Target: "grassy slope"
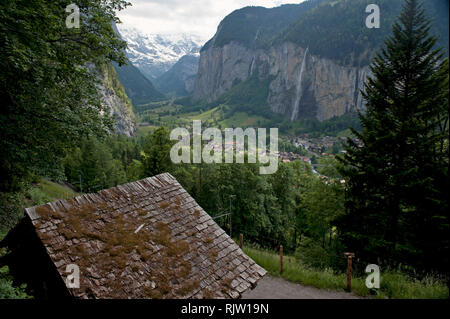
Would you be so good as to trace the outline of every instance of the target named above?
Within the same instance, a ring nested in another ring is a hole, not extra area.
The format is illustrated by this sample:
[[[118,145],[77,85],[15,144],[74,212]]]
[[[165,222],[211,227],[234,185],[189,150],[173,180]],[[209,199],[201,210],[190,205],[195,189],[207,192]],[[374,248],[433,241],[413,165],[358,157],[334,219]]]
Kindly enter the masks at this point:
[[[308,268],[298,262],[295,258],[284,256],[284,272],[280,275],[280,266],[279,255],[275,253],[248,247],[244,247],[245,253],[261,266],[267,270],[270,275],[280,277],[292,282],[323,289],[342,290],[346,290],[346,274],[337,274],[330,270],[316,270]],[[381,287],[374,297],[379,298],[408,299],[449,299],[449,291],[446,285],[436,280],[429,277],[420,281],[410,278],[403,274],[396,272],[381,272]],[[361,296],[369,296],[371,293],[365,285],[365,278],[352,278],[352,290],[354,294]]]
[[[33,186],[29,191],[29,196],[28,200],[26,204],[31,205],[40,205],[45,203],[54,201],[59,199],[63,199],[72,198],[79,195],[71,189],[56,183],[43,179],[39,183]]]
[[[22,213],[24,208],[43,204],[61,199],[72,198],[80,194],[75,192],[71,189],[56,183],[43,179],[41,179],[38,183],[34,184],[19,197],[17,204],[17,214],[21,215],[17,217],[17,221],[22,217]],[[0,241],[7,234],[8,228],[0,227]]]
[[[204,127],[219,126],[223,128],[230,127],[244,127],[259,126],[268,120],[262,116],[256,115],[250,115],[245,112],[235,112],[230,118],[224,118],[223,112],[220,106],[204,111],[198,111],[186,113],[175,113],[181,110],[179,106],[168,104],[163,105],[159,105],[141,112],[140,115],[145,119],[150,119],[156,126],[156,120],[160,119],[160,124],[168,127],[177,126],[187,126],[192,125],[192,120],[201,120]],[[169,113],[174,113],[173,115]]]

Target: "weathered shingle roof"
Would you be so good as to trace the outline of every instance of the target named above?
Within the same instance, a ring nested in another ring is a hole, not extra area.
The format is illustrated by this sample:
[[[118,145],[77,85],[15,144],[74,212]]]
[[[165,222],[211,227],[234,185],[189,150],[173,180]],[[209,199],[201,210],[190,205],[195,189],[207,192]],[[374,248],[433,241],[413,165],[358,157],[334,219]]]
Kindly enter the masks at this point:
[[[26,209],[26,214],[30,217],[38,235],[62,278],[66,278],[66,267],[69,263],[78,265],[81,273],[79,289],[70,289],[73,296],[81,298],[235,298],[254,285],[267,272],[244,254],[234,242],[194,200],[171,175],[166,173],[150,178],[68,200],[63,200],[36,207]]]

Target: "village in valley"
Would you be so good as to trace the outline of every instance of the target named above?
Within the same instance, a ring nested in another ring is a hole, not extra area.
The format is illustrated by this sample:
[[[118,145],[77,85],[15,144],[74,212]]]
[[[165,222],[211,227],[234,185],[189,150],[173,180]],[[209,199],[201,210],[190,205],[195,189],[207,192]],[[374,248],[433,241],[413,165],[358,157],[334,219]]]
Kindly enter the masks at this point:
[[[328,136],[312,137],[308,134],[303,134],[298,136],[290,138],[290,143],[298,149],[298,151],[280,151],[279,153],[281,162],[288,163],[296,160],[300,160],[313,165],[319,165],[317,161],[319,158],[328,157],[334,157],[338,154],[343,154],[346,152],[343,146],[347,139],[346,137],[334,137]],[[359,145],[361,145],[361,141],[355,137],[353,141]]]
[[[321,176],[326,177],[315,170],[324,165],[321,162],[322,159],[335,159],[336,155],[343,155],[346,153],[344,146],[347,141],[348,137],[342,136],[312,136],[308,133],[295,136],[281,136],[279,140],[278,151],[273,153],[278,156],[280,163],[290,163],[296,161],[301,161],[310,165],[314,173]],[[221,149],[223,152],[232,151],[237,155],[252,154],[251,148],[250,149],[246,140],[245,147],[241,148],[237,147],[237,139],[232,141],[223,140],[222,143],[215,141],[211,138],[204,138],[204,136],[198,136],[198,140],[201,140],[203,146],[208,144],[210,149],[220,153]],[[362,146],[362,142],[357,138],[351,138],[357,145]],[[191,133],[188,137],[192,144],[196,135]],[[272,153],[267,144],[267,154]],[[186,126],[187,131],[193,128],[190,126]],[[182,137],[178,136],[178,142],[182,141]],[[253,154],[256,156],[256,150]]]

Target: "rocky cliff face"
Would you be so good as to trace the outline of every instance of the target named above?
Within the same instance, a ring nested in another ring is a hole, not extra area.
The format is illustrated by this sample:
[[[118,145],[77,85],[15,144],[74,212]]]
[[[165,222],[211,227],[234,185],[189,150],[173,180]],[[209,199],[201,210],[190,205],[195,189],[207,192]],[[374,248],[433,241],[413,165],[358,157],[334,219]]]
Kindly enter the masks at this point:
[[[100,94],[101,102],[104,108],[114,120],[114,127],[115,133],[124,135],[129,137],[136,135],[137,128],[136,119],[132,105],[126,94],[124,89],[118,79],[117,74],[114,68],[110,63],[95,70],[99,77],[100,82],[98,86],[98,90]]]
[[[364,108],[363,101],[360,91],[369,72],[368,67],[352,67],[339,65],[333,61],[310,54],[309,50],[289,42],[265,49],[252,49],[235,42],[231,42],[221,47],[209,46],[206,50],[202,51],[193,95],[194,99],[211,102],[219,97],[237,83],[245,81],[252,76],[258,76],[260,80],[271,79],[267,101],[271,110],[276,113],[282,114],[293,120],[305,117],[314,117],[320,120],[327,119]]]
[[[363,87],[364,80],[369,76],[369,65],[375,53],[384,45],[384,41],[392,32],[392,26],[401,11],[403,0],[381,0],[377,2],[383,13],[380,18],[380,29],[370,29],[365,26],[367,0],[310,0],[293,5],[286,5],[269,9],[258,7],[246,7],[235,11],[222,20],[214,36],[202,49],[193,97],[198,100],[214,101],[239,83],[256,77],[269,87],[263,91],[267,105],[262,105],[265,109],[269,106],[272,111],[284,115],[293,121],[300,118],[311,117],[323,120],[349,112],[364,109],[364,104],[360,91]],[[448,54],[448,1],[436,0],[424,1],[424,8],[434,22],[430,30],[438,39],[436,48],[443,47]],[[246,82],[251,87],[255,87],[254,82]],[[260,93],[263,86],[257,86]]]

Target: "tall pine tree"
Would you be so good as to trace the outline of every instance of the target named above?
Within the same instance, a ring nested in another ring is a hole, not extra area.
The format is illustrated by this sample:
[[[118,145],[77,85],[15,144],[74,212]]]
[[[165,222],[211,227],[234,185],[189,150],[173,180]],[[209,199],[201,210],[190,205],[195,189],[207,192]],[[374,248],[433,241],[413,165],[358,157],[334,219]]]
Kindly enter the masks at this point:
[[[375,57],[371,66],[372,76],[367,80],[363,92],[367,107],[366,114],[360,114],[362,132],[352,131],[359,141],[348,140],[347,154],[341,159],[345,166],[342,172],[347,181],[346,202],[346,214],[336,221],[347,249],[355,251],[363,260],[370,262],[384,262],[394,266],[400,263],[412,265],[417,269],[447,271],[449,265],[448,260],[449,211],[448,198],[448,120],[449,116],[448,95],[448,60],[443,58],[441,50],[434,48],[437,39],[429,35],[430,24],[420,3],[416,0],[406,0],[398,21],[393,25],[392,34],[385,42],[385,46]]]

